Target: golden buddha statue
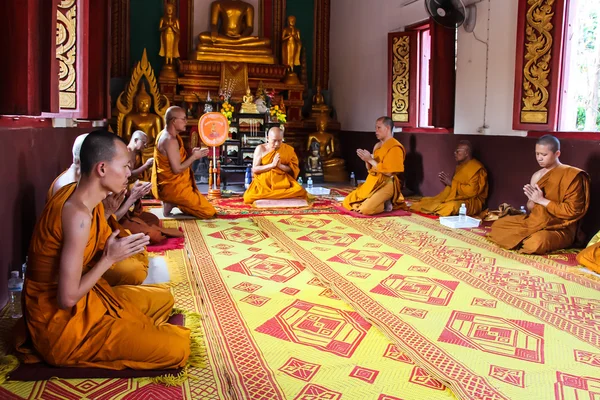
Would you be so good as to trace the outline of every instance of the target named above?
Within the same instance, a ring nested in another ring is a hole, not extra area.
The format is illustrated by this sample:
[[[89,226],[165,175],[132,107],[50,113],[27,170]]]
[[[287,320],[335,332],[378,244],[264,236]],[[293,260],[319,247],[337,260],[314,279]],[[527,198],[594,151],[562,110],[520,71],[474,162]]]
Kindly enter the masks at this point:
[[[326,116],[323,116],[317,119],[317,131],[308,136],[307,145],[307,150],[310,151],[314,148],[313,142],[318,142],[323,169],[325,182],[342,182],[347,180],[347,176],[345,168],[345,162],[339,155],[340,151],[337,145],[336,140],[333,134],[326,132],[328,120]]]
[[[316,92],[312,99],[312,109],[311,116],[318,116],[318,114],[325,114],[325,116],[328,116],[330,111],[330,107],[326,104],[323,96],[321,92],[321,86],[317,84]]]
[[[178,46],[179,46],[180,32],[179,20],[175,15],[175,5],[169,0],[165,5],[165,14],[160,20],[159,28],[161,45],[159,55],[160,56],[165,58],[165,62],[161,71],[160,76],[166,78],[170,78],[177,79],[177,74],[174,65],[174,60],[180,57]]]
[[[284,82],[288,84],[300,84],[297,74],[293,71],[295,66],[301,65],[300,61],[300,57],[302,45],[300,37],[300,31],[295,27],[296,21],[296,16],[288,16],[288,26],[283,29],[282,34],[282,48],[281,52],[282,56],[282,64],[286,66],[287,70],[286,76]]]
[[[254,6],[242,0],[216,0],[211,4],[210,15],[210,31],[199,34],[199,42],[197,46],[196,59],[203,61],[221,61],[244,62],[267,64],[274,64],[275,60],[270,47],[270,39],[252,36],[254,23]]]
[[[243,102],[241,105],[241,113],[246,114],[257,114],[259,113],[257,107],[257,106],[253,101],[253,97],[250,91],[250,88],[246,88],[246,95],[243,96]]]
[[[151,97],[147,94],[144,83],[140,81],[140,87],[135,99],[136,112],[127,114],[124,119],[123,124],[123,137],[128,143],[133,132],[140,130],[147,134],[148,140],[146,148],[142,152],[142,162],[145,163],[148,159],[153,157],[155,141],[163,126],[163,120],[156,114],[150,113]]]

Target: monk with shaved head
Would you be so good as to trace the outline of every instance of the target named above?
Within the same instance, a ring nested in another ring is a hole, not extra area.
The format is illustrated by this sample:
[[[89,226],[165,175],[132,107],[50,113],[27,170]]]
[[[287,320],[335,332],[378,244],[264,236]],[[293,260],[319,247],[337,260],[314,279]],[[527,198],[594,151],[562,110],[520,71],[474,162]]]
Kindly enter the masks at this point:
[[[253,158],[253,163],[252,172],[254,177],[252,182],[244,194],[244,203],[249,204],[253,204],[256,200],[269,199],[288,199],[295,198],[307,200],[307,192],[296,180],[300,172],[299,161],[293,147],[283,143],[283,133],[279,127],[271,127],[268,132],[268,140],[266,144],[262,144],[256,147]]]
[[[150,239],[142,234],[119,237],[119,230],[112,232],[105,222],[102,200],[110,193],[119,193],[127,186],[130,173],[129,157],[125,143],[117,136],[106,131],[97,131],[89,134],[81,146],[80,161],[80,179],[61,188],[50,198],[34,230],[28,254],[28,266],[23,289],[24,324],[17,324],[17,349],[25,362],[38,362],[42,360],[53,366],[90,367],[113,369],[155,369],[176,368],[184,366],[190,354],[190,332],[185,328],[167,324],[174,302],[168,289],[154,287],[128,286],[111,287],[103,276],[114,264],[142,252]]]
[[[154,152],[154,163],[152,171],[152,194],[163,202],[163,213],[165,217],[170,216],[173,208],[177,207],[184,213],[202,219],[215,217],[216,210],[198,190],[191,168],[193,162],[207,156],[209,149],[193,148],[190,156],[187,155],[180,133],[185,131],[187,119],[185,111],[181,107],[171,106],[165,114],[165,127],[158,136]]]
[[[534,173],[530,182],[524,186],[523,190],[527,200],[528,215],[508,216],[499,219],[492,225],[489,238],[503,248],[514,249],[524,253],[533,254],[543,254],[566,248],[574,243],[578,227],[578,221],[584,216],[588,209],[590,200],[589,185],[589,178],[586,172],[574,167],[562,164],[559,159],[561,153],[559,140],[551,135],[545,135],[538,139],[535,148],[536,159],[541,169]]]

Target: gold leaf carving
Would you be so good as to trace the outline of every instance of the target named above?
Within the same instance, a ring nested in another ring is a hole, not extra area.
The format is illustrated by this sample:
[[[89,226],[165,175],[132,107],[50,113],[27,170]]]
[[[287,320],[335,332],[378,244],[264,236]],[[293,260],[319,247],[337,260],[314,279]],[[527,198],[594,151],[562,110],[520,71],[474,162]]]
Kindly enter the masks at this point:
[[[548,87],[550,83],[549,78],[551,71],[552,46],[553,42],[552,31],[553,27],[552,20],[554,13],[554,0],[528,0],[528,7],[526,18],[525,41],[525,59],[523,87],[523,104],[521,112],[521,122],[529,123],[548,123],[548,110],[549,94]]]
[[[392,76],[392,120],[400,122],[409,122],[409,116],[408,112],[409,106],[409,79],[410,45],[410,39],[407,35],[403,37],[397,37],[393,39],[392,52],[392,61],[393,65]]]
[[[57,12],[56,56],[59,62],[59,105],[61,109],[75,109],[77,106],[76,96],[77,84],[76,64],[77,46],[76,48],[77,17],[76,0],[62,0],[58,7]]]

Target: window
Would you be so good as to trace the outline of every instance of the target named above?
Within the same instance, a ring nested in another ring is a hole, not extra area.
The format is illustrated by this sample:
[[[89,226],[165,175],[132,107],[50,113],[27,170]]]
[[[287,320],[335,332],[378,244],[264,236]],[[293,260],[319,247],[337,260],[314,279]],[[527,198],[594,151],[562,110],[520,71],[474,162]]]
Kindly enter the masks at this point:
[[[562,84],[562,89],[560,94],[559,131],[600,131],[600,24],[600,0],[579,0],[568,2]]]
[[[600,0],[563,0],[536,2],[525,0],[519,0],[515,90],[513,128],[517,130],[552,132],[560,131],[567,132],[600,132]]]
[[[397,126],[408,128],[419,128],[423,129],[440,128],[452,128],[454,123],[454,112],[456,49],[456,30],[444,28],[430,21],[406,28],[405,32],[392,33],[388,34],[389,57],[388,111]]]

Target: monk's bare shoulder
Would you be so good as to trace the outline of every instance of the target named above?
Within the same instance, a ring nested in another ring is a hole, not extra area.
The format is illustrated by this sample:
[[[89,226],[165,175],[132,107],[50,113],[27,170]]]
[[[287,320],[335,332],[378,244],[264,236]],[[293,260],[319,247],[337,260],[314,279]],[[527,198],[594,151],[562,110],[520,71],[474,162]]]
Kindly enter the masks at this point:
[[[377,142],[374,147],[373,150],[374,153],[377,149],[381,148],[382,144],[382,142]]]
[[[530,184],[533,185],[535,185],[548,171],[547,169],[543,168],[537,171],[532,175]]]
[[[164,134],[161,134],[157,145],[159,152],[164,155],[168,155],[167,148],[171,147],[175,147],[179,150],[179,144],[176,138],[171,136],[171,135],[166,132],[162,133]]]
[[[62,215],[63,230],[76,234],[81,234],[84,232],[89,232],[92,215],[86,206],[78,200],[73,198],[66,201],[63,206]]]

